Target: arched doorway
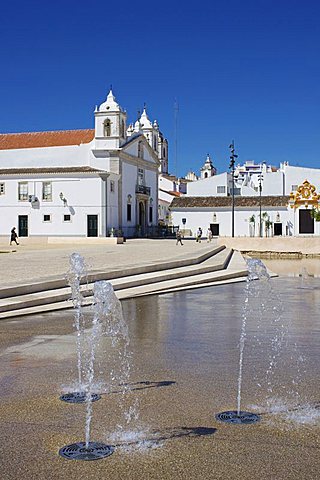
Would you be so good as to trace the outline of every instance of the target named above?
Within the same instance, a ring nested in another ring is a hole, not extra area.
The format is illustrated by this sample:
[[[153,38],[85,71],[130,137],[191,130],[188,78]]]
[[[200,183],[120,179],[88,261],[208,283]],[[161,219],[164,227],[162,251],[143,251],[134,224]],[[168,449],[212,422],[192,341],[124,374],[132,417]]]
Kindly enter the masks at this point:
[[[143,201],[139,201],[138,214],[138,222],[140,229],[141,235],[144,235],[145,233],[146,219],[146,213],[145,204]]]

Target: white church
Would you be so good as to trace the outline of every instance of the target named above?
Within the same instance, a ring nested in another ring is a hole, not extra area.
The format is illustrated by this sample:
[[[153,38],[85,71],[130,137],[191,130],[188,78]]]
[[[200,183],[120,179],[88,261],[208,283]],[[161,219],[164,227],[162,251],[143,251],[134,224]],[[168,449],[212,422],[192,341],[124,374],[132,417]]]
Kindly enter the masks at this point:
[[[151,122],[144,107],[143,112],[134,124],[127,125],[127,114],[116,101],[111,89],[106,100],[94,110],[95,129],[0,134],[0,236],[8,237],[12,227],[16,226],[19,237],[104,237],[116,235],[132,236],[145,235],[158,225],[158,173],[168,173],[168,143],[159,129],[157,121]]]

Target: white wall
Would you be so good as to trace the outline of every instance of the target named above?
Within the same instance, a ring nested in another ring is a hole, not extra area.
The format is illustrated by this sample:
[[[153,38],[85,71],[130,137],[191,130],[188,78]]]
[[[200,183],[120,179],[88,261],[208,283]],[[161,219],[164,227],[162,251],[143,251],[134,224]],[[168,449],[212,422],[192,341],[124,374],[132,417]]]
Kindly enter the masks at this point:
[[[159,178],[159,188],[160,188],[166,191],[176,191],[176,185],[174,181],[160,175]],[[161,194],[162,193],[159,193],[159,197]]]
[[[160,220],[166,223],[167,224],[169,223],[170,213],[170,209],[169,209],[171,202],[172,199],[170,197],[170,201],[166,201],[162,199],[159,199],[158,202],[158,220]]]
[[[90,166],[97,169],[110,170],[110,160],[108,152],[93,152],[92,149],[95,143],[91,142],[77,146],[63,146],[39,148],[14,149],[10,150],[0,150],[0,162],[1,168],[28,168],[53,167]]]
[[[122,200],[123,198],[122,206],[122,227],[129,227],[133,228],[137,224],[136,215],[136,203],[135,199],[136,194],[135,192],[137,181],[137,166],[127,163],[124,161],[122,165]],[[129,223],[127,220],[127,203],[128,195],[132,195],[131,208],[131,220]]]
[[[283,172],[279,171],[275,172],[267,172],[263,173],[262,190],[262,195],[266,196],[269,195],[273,196],[274,195],[284,195],[284,183]],[[258,187],[258,182],[257,180],[256,184]]]
[[[122,167],[122,227],[135,227],[138,222],[136,208],[136,188],[138,176],[138,165],[131,164],[123,160]],[[158,212],[158,172],[157,167],[154,163],[150,165],[150,169],[146,168],[145,165],[141,165],[144,171],[145,186],[150,187],[150,195],[147,207],[150,207],[150,200],[152,197],[153,215],[153,220],[152,225],[157,225],[158,219],[157,220]],[[132,197],[131,208],[131,222],[127,222],[127,200],[129,193]],[[149,224],[149,210],[147,213],[147,224]]]
[[[145,178],[146,186],[150,187],[151,188],[150,195],[150,200],[152,197],[153,213],[153,220],[152,224],[149,221],[149,211],[147,217],[147,221],[148,225],[156,225],[158,224],[158,170],[149,170],[145,169]]]
[[[229,174],[227,172],[204,179],[201,179],[197,181],[193,182],[189,182],[187,185],[187,196],[226,196],[228,192],[228,180]],[[217,186],[225,186],[225,193],[217,194]]]
[[[307,180],[316,187],[317,193],[320,193],[320,170],[311,168],[299,167],[286,165],[284,166],[285,178],[285,194],[288,195],[292,192],[292,185],[300,185],[306,180]]]
[[[107,181],[107,224],[108,222],[107,229],[107,233],[109,236],[111,228],[118,229],[119,227],[119,218],[118,211],[119,199],[118,190],[119,186],[118,184],[119,176],[113,173],[111,173]],[[111,187],[111,183],[113,183],[113,192]],[[105,201],[103,203],[105,206]]]
[[[232,230],[232,218],[231,209],[216,208],[198,209],[200,208],[186,209],[180,209],[171,211],[172,219],[174,225],[186,229],[191,229],[193,236],[200,225],[205,235],[210,223],[219,223],[219,230],[220,236],[231,236]],[[252,209],[235,209],[235,236],[250,236],[249,218],[254,214],[256,219],[255,230],[255,235],[259,237],[259,208]],[[281,221],[283,225],[283,235],[285,235],[287,222],[289,221],[293,223],[293,211],[282,208],[262,208],[262,213],[267,212],[272,222],[275,222],[277,213],[279,212]],[[182,225],[182,218],[186,218],[186,224]],[[214,213],[216,219],[214,222]]]
[[[18,215],[28,215],[29,236],[37,235],[52,236],[58,235],[75,236],[87,236],[87,214],[98,215],[98,235],[105,235],[103,228],[105,221],[105,182],[99,177],[56,177],[52,182],[52,201],[42,201],[42,181],[51,181],[51,177],[38,177],[28,178],[28,194],[35,194],[40,201],[33,205],[28,201],[18,201],[18,180],[13,178],[1,177],[1,182],[5,182],[5,195],[0,195],[0,207],[1,211],[0,224],[0,235],[8,235],[13,226],[18,226]],[[64,222],[62,217],[66,214],[71,214],[71,222]],[[43,222],[43,215],[51,215],[51,222]],[[60,191],[67,200],[67,207],[60,198]],[[26,180],[22,176],[21,181]]]
[[[284,195],[284,179],[283,172],[279,170],[280,171],[274,172],[263,172],[262,177],[261,186],[262,184],[262,195],[265,196]],[[251,175],[250,181],[250,185],[255,187],[255,195],[259,195],[259,178],[260,172]],[[247,195],[247,193],[243,193],[243,195]]]
[[[63,146],[39,148],[30,148],[6,150],[0,150],[0,162],[1,168],[27,168],[48,167],[61,166],[59,167],[78,166],[89,165],[90,150],[92,147],[91,143],[78,146]]]
[[[90,150],[88,156],[88,163],[92,168],[101,169],[103,170],[110,171],[110,157],[108,152],[104,151],[94,151]],[[83,161],[82,165],[88,164],[83,162],[86,160],[83,157]]]

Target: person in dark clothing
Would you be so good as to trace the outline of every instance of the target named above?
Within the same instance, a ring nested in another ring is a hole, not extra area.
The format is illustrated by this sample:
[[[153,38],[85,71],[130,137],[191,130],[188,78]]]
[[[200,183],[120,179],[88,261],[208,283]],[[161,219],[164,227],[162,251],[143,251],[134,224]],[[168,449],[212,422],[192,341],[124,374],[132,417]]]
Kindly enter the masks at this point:
[[[202,231],[201,227],[199,227],[196,234],[196,242],[197,242],[201,243]]]
[[[176,232],[176,244],[177,246],[180,242],[181,245],[183,245],[182,240],[182,233],[180,229]]]
[[[15,230],[15,227],[13,227],[11,231],[10,244],[11,246],[13,241],[18,245],[19,245],[18,241],[16,240],[18,240],[18,236]]]

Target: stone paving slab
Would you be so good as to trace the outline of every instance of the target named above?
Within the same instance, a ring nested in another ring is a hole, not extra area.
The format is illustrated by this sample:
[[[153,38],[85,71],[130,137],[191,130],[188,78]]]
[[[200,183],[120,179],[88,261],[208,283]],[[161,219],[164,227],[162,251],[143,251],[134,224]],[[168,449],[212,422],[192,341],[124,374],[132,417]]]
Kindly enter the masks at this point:
[[[35,244],[17,246],[14,252],[0,254],[0,267],[2,272],[6,272],[0,279],[0,288],[20,285],[29,282],[42,280],[55,277],[64,278],[69,268],[69,256],[76,251],[84,257],[89,271],[96,271],[116,269],[147,265],[153,262],[161,262],[186,259],[199,256],[208,252],[217,246],[215,241],[197,243],[193,240],[185,240],[183,246],[177,245],[174,239],[155,240],[151,239],[132,239],[123,244],[113,245],[54,245],[50,244],[40,245]]]
[[[101,274],[101,279],[108,279],[112,284],[115,290],[130,288],[171,279],[187,277],[215,271],[223,269],[227,264],[231,255],[230,249],[223,249],[219,251],[215,248],[212,253],[219,252],[198,265],[189,265],[185,267],[171,268],[167,270],[158,271],[155,267],[151,273],[142,273],[121,277],[109,277],[108,273]],[[0,312],[47,304],[48,303],[59,302],[70,299],[71,291],[69,286],[60,288],[50,289],[50,282],[39,283],[39,291],[32,293],[27,293],[29,285],[22,286],[18,288],[4,289],[0,292]],[[93,283],[84,283],[81,288],[83,296],[89,296],[92,292]],[[170,263],[164,261],[164,265],[171,267]],[[136,268],[132,269],[135,273]]]
[[[118,298],[123,299],[153,293],[160,293],[165,290],[182,287],[192,288],[195,285],[203,285],[214,282],[219,282],[227,280],[232,280],[236,278],[240,280],[246,275],[245,263],[241,255],[235,255],[235,259],[232,258],[232,252],[228,249],[220,250],[215,248],[211,248],[210,252],[203,253],[199,256],[193,258],[189,260],[194,262],[199,259],[209,257],[199,265],[189,266],[166,270],[159,272],[155,269],[152,273],[136,275],[129,277],[116,278],[111,280],[117,293]],[[42,291],[18,296],[13,296],[0,300],[0,319],[7,318],[18,315],[24,315],[41,311],[53,310],[71,307],[69,287],[52,290],[45,290],[46,283],[44,282]],[[90,285],[82,285],[83,294],[87,297],[84,303],[88,305],[92,301]],[[232,267],[236,263],[236,268]],[[178,261],[173,262],[175,265]]]

